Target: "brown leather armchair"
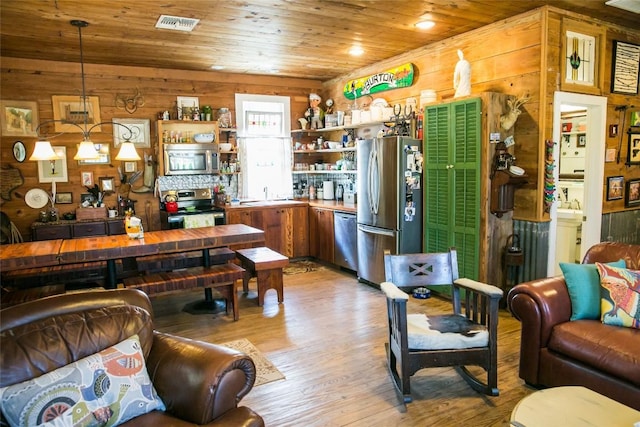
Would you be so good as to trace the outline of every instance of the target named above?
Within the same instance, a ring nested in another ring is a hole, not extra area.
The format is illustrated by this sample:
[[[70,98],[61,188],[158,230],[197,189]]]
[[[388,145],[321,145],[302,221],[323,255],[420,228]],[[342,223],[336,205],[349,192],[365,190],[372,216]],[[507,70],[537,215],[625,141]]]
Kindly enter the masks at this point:
[[[0,329],[0,387],[16,384],[41,375],[114,345],[135,334],[139,336],[149,376],[158,394],[166,405],[166,412],[155,411],[135,418],[122,425],[130,426],[190,426],[197,425],[220,426],[265,426],[262,418],[248,407],[238,407],[238,403],[253,387],[256,374],[255,365],[250,357],[233,349],[154,331],[152,308],[148,297],[141,291],[131,289],[105,290],[58,295],[13,306],[0,311],[2,322]]]
[[[640,410],[640,330],[607,325],[598,320],[571,320],[572,305],[563,275],[554,277],[539,279],[517,285],[509,292],[507,300],[512,314],[522,322],[519,376],[532,386],[549,387],[567,385],[581,385]],[[595,245],[588,250],[583,261],[584,265],[598,262],[605,263],[625,259],[627,268],[640,270],[640,246],[613,242],[604,242]]]

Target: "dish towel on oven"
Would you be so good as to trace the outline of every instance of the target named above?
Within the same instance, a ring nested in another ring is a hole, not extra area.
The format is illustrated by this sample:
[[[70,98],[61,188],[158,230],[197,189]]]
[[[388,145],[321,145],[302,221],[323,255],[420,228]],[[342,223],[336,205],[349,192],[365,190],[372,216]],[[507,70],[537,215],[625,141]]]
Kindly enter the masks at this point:
[[[184,228],[197,228],[202,227],[215,226],[215,218],[214,214],[210,213],[203,214],[189,215],[184,216]]]

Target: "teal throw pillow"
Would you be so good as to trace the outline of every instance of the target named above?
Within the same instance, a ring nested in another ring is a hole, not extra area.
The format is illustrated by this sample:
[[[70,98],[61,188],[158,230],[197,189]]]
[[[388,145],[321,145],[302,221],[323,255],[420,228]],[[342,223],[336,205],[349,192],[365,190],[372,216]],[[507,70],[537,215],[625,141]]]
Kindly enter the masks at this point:
[[[27,427],[39,425],[46,426],[116,426],[138,416],[154,410],[165,411],[165,405],[159,397],[149,378],[138,336],[134,335],[127,339],[98,353],[89,356],[36,378],[0,389],[0,405],[2,412],[10,425]]]
[[[559,263],[560,267],[563,273],[566,283],[572,306],[572,312],[570,320],[590,319],[595,320],[600,320],[600,305],[601,301],[600,288],[600,277],[595,264],[585,264]],[[622,258],[621,260],[606,264],[614,267],[623,268],[627,267],[625,262]]]

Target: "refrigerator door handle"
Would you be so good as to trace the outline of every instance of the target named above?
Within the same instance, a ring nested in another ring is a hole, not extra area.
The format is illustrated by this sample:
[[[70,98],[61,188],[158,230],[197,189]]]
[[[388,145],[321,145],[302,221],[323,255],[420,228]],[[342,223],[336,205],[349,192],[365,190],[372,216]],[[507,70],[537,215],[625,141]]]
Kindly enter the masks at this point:
[[[367,195],[369,205],[369,209],[372,214],[377,214],[376,203],[373,197],[373,167],[376,157],[375,144],[369,154],[369,158],[367,174]]]
[[[378,215],[379,209],[380,187],[379,164],[380,160],[377,148],[375,139],[370,155],[368,169],[368,192],[370,203],[371,214]]]
[[[372,227],[365,225],[359,224],[358,227],[359,230],[368,233],[383,235],[392,237],[396,234],[392,231],[391,231],[374,227]]]

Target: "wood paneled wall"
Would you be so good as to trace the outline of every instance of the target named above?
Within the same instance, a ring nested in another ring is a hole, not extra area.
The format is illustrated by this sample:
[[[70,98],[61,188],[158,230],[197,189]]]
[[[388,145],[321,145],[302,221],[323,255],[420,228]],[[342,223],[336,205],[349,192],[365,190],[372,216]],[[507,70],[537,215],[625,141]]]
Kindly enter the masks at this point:
[[[158,112],[173,109],[177,96],[197,96],[201,105],[210,105],[216,110],[222,107],[229,107],[234,114],[235,93],[252,93],[290,96],[292,115],[297,118],[302,115],[308,104],[308,93],[321,91],[321,82],[313,80],[210,72],[195,72],[175,70],[112,66],[85,64],[85,78],[87,95],[100,97],[101,120],[107,121],[113,118],[146,118],[151,120],[151,135],[152,147],[143,151],[157,159],[156,121]],[[27,60],[3,57],[1,65],[1,91],[3,100],[37,101],[40,121],[53,119],[52,95],[81,95],[80,64],[72,63]],[[0,199],[0,209],[8,214],[26,239],[30,239],[30,224],[37,219],[39,210],[29,208],[22,199],[30,188],[41,188],[50,192],[51,184],[38,182],[37,162],[26,161],[22,163],[15,162],[11,149],[14,141],[19,139],[24,141],[29,156],[32,152],[36,138],[2,136],[0,147],[0,163],[3,168],[11,167],[19,169],[25,182],[11,192],[11,200]],[[113,159],[117,153],[114,147],[110,126],[103,126],[103,133],[91,132],[93,142],[109,144],[112,160],[110,165],[79,166],[73,157],[76,153],[76,145],[81,139],[80,134],[63,134],[51,139],[52,146],[67,146],[68,183],[57,183],[58,192],[72,192],[74,204],[56,204],[61,214],[75,209],[82,193],[87,193],[80,180],[80,171],[93,172],[95,182],[102,176],[114,176],[119,186],[117,167],[122,163]],[[152,229],[159,229],[158,198],[149,193],[137,194],[131,193],[131,198],[137,200],[136,213],[149,220]],[[145,104],[132,114],[116,108],[115,95],[134,95],[138,89],[144,97]],[[115,195],[111,195],[106,200],[108,206],[117,204]],[[138,169],[144,167],[141,160],[137,165]]]
[[[347,108],[350,104],[342,94],[343,85],[349,80],[378,72],[411,61],[419,71],[411,87],[379,93],[374,97],[383,97],[391,104],[404,102],[411,97],[419,99],[421,90],[434,89],[440,101],[454,97],[453,72],[458,59],[457,50],[461,49],[472,68],[472,93],[491,91],[517,96],[528,94],[532,99],[521,108],[522,112],[514,128],[515,145],[514,150],[518,165],[524,168],[530,177],[528,184],[516,191],[514,218],[533,221],[547,221],[550,217],[543,211],[544,165],[544,140],[552,138],[553,115],[553,92],[559,89],[557,83],[560,70],[561,20],[564,16],[592,24],[598,20],[550,7],[544,7],[505,21],[501,21],[447,40],[391,58],[324,83],[324,95],[334,99],[339,108]],[[619,123],[619,114],[614,111],[615,106],[623,104],[640,106],[640,97],[609,94],[613,39],[640,43],[640,32],[608,25],[607,30],[604,89],[602,95],[609,97],[608,124]],[[605,176],[622,175],[627,179],[640,177],[640,167],[628,167],[623,164],[605,163]],[[619,200],[614,202],[604,202],[603,212],[624,210],[624,202]],[[617,147],[618,139],[607,138],[607,148]],[[626,139],[621,153],[623,160],[626,155]]]

